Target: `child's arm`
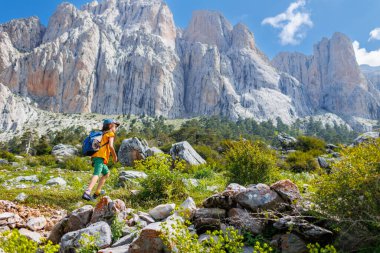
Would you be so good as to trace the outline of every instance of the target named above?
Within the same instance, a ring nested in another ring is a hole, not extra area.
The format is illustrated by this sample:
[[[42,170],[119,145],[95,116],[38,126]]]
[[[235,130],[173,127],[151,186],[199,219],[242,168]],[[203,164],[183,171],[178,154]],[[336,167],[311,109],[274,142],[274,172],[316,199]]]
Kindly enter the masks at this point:
[[[118,162],[118,157],[117,157],[113,144],[114,146],[114,137],[110,137],[109,140],[110,149],[113,159],[113,160],[115,163]]]

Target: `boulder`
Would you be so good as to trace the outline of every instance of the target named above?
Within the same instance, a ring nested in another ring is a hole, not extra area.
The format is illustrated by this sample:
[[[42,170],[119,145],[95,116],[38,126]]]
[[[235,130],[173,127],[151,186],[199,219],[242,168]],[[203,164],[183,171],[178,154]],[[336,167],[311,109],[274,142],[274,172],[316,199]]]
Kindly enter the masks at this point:
[[[196,204],[193,199],[194,198],[188,197],[179,207],[178,211],[176,211],[177,214],[185,218],[192,219],[196,211],[197,207],[196,208]]]
[[[38,175],[33,175],[29,176],[19,176],[14,179],[17,182],[29,182],[38,183],[39,181],[38,177],[36,176]]]
[[[236,202],[234,198],[234,197],[238,192],[239,191],[235,191],[227,190],[221,193],[215,194],[208,198],[203,201],[203,206],[206,208],[213,208],[230,209],[236,207]]]
[[[134,137],[135,138],[131,138],[123,140],[119,150],[118,153],[118,157],[120,162],[125,166],[133,166],[135,160],[141,160],[146,158],[147,156],[146,151],[147,153],[148,146],[146,142],[147,141],[140,141],[138,138]]]
[[[129,253],[161,253],[163,252],[165,247],[163,242],[160,236],[162,232],[161,222],[155,222],[157,223],[152,223],[142,229],[138,238],[130,244],[130,249]],[[171,229],[170,225],[169,224],[166,228]]]
[[[120,200],[116,199],[118,200],[113,201],[107,196],[103,196],[99,201],[95,207],[90,221],[90,224],[95,223],[99,221],[106,221],[110,224],[111,224],[113,217],[126,210],[126,207],[124,202]]]
[[[133,240],[139,235],[137,234],[139,233],[136,232],[132,233],[123,237],[118,240],[113,244],[112,243],[112,247],[118,247],[127,245],[133,242]]]
[[[157,206],[149,211],[149,215],[155,219],[157,221],[162,220],[168,217],[175,208],[175,204],[164,204]]]
[[[271,185],[270,188],[279,194],[284,200],[289,202],[290,203],[294,203],[302,198],[299,190],[297,186],[292,182],[290,180],[286,179],[287,180],[281,180]]]
[[[23,228],[22,227],[19,231],[20,234],[24,236],[25,236],[31,240],[36,241],[34,242],[40,243],[42,238],[42,237],[39,233],[31,231],[27,229]]]
[[[17,195],[15,199],[16,201],[23,202],[27,199],[28,195],[24,193],[21,193]]]
[[[282,208],[284,202],[278,193],[274,191],[268,186],[264,184],[258,184],[250,187],[245,191],[239,192],[235,197],[235,201],[241,206],[250,210],[255,211],[259,209],[265,210],[269,209],[274,210]]]
[[[265,222],[261,219],[253,217],[248,211],[243,209],[238,208],[234,208],[228,211],[228,223],[238,229],[239,229],[252,233],[253,235],[257,235],[261,234],[265,227]]]
[[[380,137],[380,133],[378,132],[367,132],[365,133],[364,133],[358,136],[354,141],[353,145],[359,145],[361,143],[366,142],[370,140],[379,138]]]
[[[147,222],[148,224],[156,222],[155,221],[149,214],[141,212],[138,212],[138,215],[140,219]]]
[[[80,247],[79,241],[81,240],[83,234],[87,234],[91,236],[96,236],[96,245],[101,249],[107,248],[111,245],[112,239],[112,235],[110,226],[104,221],[101,221],[96,223],[92,224],[86,228],[80,230],[67,233],[62,237],[60,245],[60,251],[66,253],[71,252],[76,249]]]
[[[221,228],[222,223],[221,223],[220,219],[210,218],[197,218],[193,223],[198,234],[206,233],[208,231],[220,230]]]
[[[139,229],[136,227],[134,227],[126,226],[122,228],[122,235],[123,237],[129,235],[138,231]]]
[[[170,155],[171,155],[173,159],[180,159],[185,160],[188,164],[192,165],[196,165],[205,164],[206,162],[193,148],[187,141],[183,141],[185,142],[181,142],[173,144],[171,149],[170,150]]]
[[[26,224],[27,228],[28,228],[33,231],[41,230],[42,229],[46,226],[47,222],[46,218],[44,217],[39,217],[35,218],[29,218]]]
[[[310,223],[307,221],[297,217],[288,216],[281,218],[276,222],[273,225],[276,229],[286,231],[290,229],[304,238],[308,240],[321,242],[322,241],[328,242],[333,238],[333,233],[328,230]]]
[[[52,155],[59,158],[66,158],[74,156],[78,154],[78,150],[73,146],[64,144],[59,144],[55,146],[54,146],[52,150]]]
[[[129,253],[129,247],[130,249],[129,245],[122,245],[124,246],[109,248],[103,249],[97,252],[100,253]]]
[[[146,150],[146,155],[147,157],[156,155],[157,154],[163,154],[164,152],[158,148],[156,147],[151,147]]]
[[[287,150],[295,147],[297,143],[297,139],[285,133],[281,133],[277,135],[277,139],[279,142],[281,146],[284,150]]]
[[[196,220],[202,218],[210,218],[222,220],[226,218],[226,212],[224,209],[216,208],[201,208],[197,209],[194,215],[194,220]]]
[[[79,230],[86,227],[89,223],[91,219],[93,212],[93,208],[91,205],[87,205],[75,210],[69,215],[66,226],[65,225],[64,232],[66,233],[74,231]]]
[[[62,178],[60,177],[56,177],[58,178],[53,178],[48,180],[46,183],[46,185],[51,185],[49,186],[53,185],[66,186],[67,182]]]
[[[246,187],[240,185],[236,183],[232,183],[228,185],[225,190],[227,191],[231,191],[238,192],[246,190]]]
[[[272,244],[274,244],[280,249],[282,253],[305,253],[309,252],[307,248],[306,244],[301,238],[296,235],[292,233],[287,233],[289,234],[277,235],[273,238]]]
[[[126,182],[132,182],[132,183],[136,181],[136,179],[144,179],[148,177],[146,173],[139,171],[127,170],[129,171],[121,171],[119,175],[119,181],[120,185],[124,186]]]
[[[68,218],[66,217],[58,222],[53,228],[50,233],[48,237],[48,240],[52,241],[54,244],[58,244],[61,240],[62,237],[65,233],[65,229],[67,226]]]
[[[0,226],[7,226],[12,229],[17,227],[21,227],[25,226],[25,224],[22,218],[17,214],[7,212],[0,214]]]
[[[318,163],[321,168],[325,169],[329,168],[329,165],[325,158],[320,156],[320,157],[317,158]]]

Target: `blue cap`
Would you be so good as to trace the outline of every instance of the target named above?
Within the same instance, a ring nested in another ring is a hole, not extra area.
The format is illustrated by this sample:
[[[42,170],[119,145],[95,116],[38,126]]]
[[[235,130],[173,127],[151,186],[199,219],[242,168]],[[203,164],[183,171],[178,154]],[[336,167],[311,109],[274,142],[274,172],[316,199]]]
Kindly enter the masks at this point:
[[[114,123],[115,124],[118,126],[120,125],[120,123],[112,119],[106,119],[103,121],[103,125],[106,125]]]

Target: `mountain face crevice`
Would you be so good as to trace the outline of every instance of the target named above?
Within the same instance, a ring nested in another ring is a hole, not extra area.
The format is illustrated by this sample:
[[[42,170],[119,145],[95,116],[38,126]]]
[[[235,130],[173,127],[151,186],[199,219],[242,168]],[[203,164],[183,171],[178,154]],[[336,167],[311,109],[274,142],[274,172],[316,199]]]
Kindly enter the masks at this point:
[[[325,111],[331,112],[343,117],[357,116],[374,119],[379,116],[379,92],[371,82],[367,82],[356,63],[352,47],[348,38],[341,34],[335,34],[331,40],[325,39],[315,46],[313,56],[307,56],[297,53],[281,53],[272,62],[257,48],[253,33],[243,24],[231,25],[220,13],[208,11],[195,11],[187,29],[182,30],[176,27],[172,14],[167,4],[160,0],[106,0],[101,2],[94,1],[78,9],[72,4],[62,3],[52,16],[46,28],[35,17],[15,20],[0,26],[0,81],[15,93],[32,98],[43,109],[55,112],[66,112],[70,113],[91,112],[106,114],[141,114],[179,118],[206,115],[222,115],[233,119],[251,117],[261,121],[279,117],[286,123],[291,123],[297,118]]]

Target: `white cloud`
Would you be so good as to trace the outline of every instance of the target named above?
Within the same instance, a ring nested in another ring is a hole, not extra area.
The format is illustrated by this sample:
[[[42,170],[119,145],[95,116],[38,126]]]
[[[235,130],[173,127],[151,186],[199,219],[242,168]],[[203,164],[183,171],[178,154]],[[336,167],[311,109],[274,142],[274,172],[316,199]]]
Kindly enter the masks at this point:
[[[268,24],[275,28],[282,29],[279,35],[281,43],[284,45],[289,44],[294,45],[299,44],[302,39],[306,36],[306,29],[312,27],[313,23],[311,20],[310,15],[304,8],[305,4],[306,4],[305,0],[298,0],[290,4],[286,11],[277,15],[277,16],[265,18],[262,22],[262,26]]]
[[[366,64],[374,67],[376,66],[380,66],[380,49],[373,51],[367,51],[366,48],[360,48],[360,45],[358,41],[354,41],[353,44],[354,49],[357,61],[359,65],[361,65]]]
[[[380,40],[380,28],[376,28],[370,32],[370,36],[369,41],[372,40]]]

